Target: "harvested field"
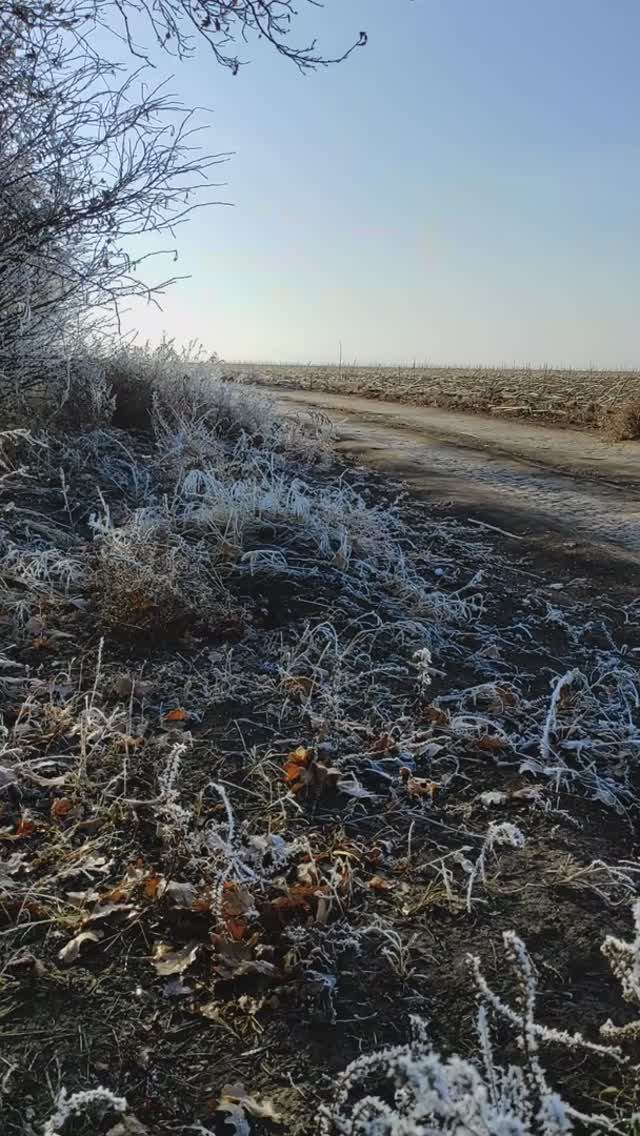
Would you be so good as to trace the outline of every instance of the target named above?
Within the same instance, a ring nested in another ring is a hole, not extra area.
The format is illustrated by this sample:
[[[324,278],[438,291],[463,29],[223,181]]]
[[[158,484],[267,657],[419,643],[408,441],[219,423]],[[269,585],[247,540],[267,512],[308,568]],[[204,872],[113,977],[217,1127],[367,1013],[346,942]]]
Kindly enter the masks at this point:
[[[634,588],[532,571],[525,544],[510,557],[486,531],[414,502],[402,487],[335,458],[330,426],[312,414],[283,417],[261,393],[196,377],[158,385],[148,430],[115,428],[108,419],[83,432],[6,430],[1,440],[0,613],[5,638],[0,659],[0,1023],[3,1132],[10,1136],[172,1136],[183,1131],[222,1136],[417,1136],[440,1132],[543,1134],[590,1130],[632,1134],[638,1113],[640,923],[637,830],[640,783],[640,608]]]
[[[358,395],[363,397],[513,417],[524,417],[545,422],[607,430],[621,439],[639,436],[638,416],[630,411],[640,398],[640,372],[562,370],[558,369],[501,369],[440,367],[378,367],[253,364],[229,365],[226,371],[255,384]],[[626,414],[620,410],[626,402],[631,409]]]

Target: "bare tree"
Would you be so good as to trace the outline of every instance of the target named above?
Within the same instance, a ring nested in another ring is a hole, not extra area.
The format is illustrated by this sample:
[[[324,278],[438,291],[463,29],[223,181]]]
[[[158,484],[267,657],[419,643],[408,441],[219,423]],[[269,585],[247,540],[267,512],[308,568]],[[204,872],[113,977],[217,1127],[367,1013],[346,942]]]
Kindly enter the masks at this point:
[[[5,52],[0,71],[5,91],[0,112],[0,325],[18,309],[35,325],[51,309],[79,301],[83,307],[100,307],[121,297],[149,290],[134,274],[138,266],[130,250],[132,239],[150,231],[160,233],[173,229],[193,208],[193,194],[207,185],[206,172],[219,159],[202,155],[196,144],[193,112],[184,109],[159,87],[148,89],[135,73],[120,80],[112,67],[97,57],[76,58],[73,48],[50,42],[49,33],[31,44],[31,53]]]
[[[162,234],[173,238],[176,226],[203,204],[211,202],[209,170],[224,157],[201,152],[197,114],[174,99],[161,81],[149,86],[149,48],[159,46],[182,59],[193,53],[199,36],[208,44],[219,64],[236,72],[240,65],[238,46],[253,36],[262,38],[304,71],[333,62],[319,53],[314,43],[294,48],[289,38],[295,13],[288,0],[0,0],[0,391],[40,381],[42,348],[68,356],[74,343],[118,317],[119,302],[133,295],[157,296],[176,276],[148,278],[150,257],[165,250]],[[115,65],[97,46],[96,29],[109,28],[128,48],[131,66]],[[160,236],[160,250],[137,256],[138,239],[152,233]],[[366,38],[362,33],[355,44],[335,59],[343,59]]]
[[[366,44],[368,35],[363,30],[350,45],[334,56],[322,55],[315,39],[304,45],[295,45],[291,37],[298,11],[291,0],[62,0],[58,3],[47,0],[8,3],[8,8],[23,26],[20,33],[29,36],[32,27],[59,31],[62,27],[89,44],[94,26],[101,26],[123,37],[133,55],[146,60],[149,48],[148,38],[162,49],[181,58],[190,57],[200,40],[204,40],[212,51],[217,63],[237,73],[242,64],[237,44],[246,44],[253,39],[265,40],[280,54],[292,61],[303,71],[344,61],[355,49]],[[301,0],[307,7],[319,9],[322,5],[317,0]]]

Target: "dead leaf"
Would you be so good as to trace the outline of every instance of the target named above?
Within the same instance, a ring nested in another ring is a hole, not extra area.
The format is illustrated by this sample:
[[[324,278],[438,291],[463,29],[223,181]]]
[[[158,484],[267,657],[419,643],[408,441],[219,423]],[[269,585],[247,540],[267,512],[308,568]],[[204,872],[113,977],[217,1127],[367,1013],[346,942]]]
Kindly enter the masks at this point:
[[[192,907],[193,912],[204,913],[211,911],[212,899],[211,893],[209,889],[206,889],[198,895],[194,901]]]
[[[496,805],[501,805],[507,802],[509,798],[506,792],[495,790],[487,791],[480,794],[480,800],[485,807]]]
[[[282,1117],[277,1113],[271,1101],[267,1098],[253,1096],[247,1093],[242,1084],[232,1084],[223,1086],[217,1111],[226,1113],[225,1123],[232,1125],[234,1136],[250,1136],[250,1128],[246,1118],[246,1113],[258,1119],[266,1120],[273,1124],[279,1125],[283,1123]]]
[[[230,918],[225,921],[225,929],[228,935],[233,939],[237,941],[242,940],[245,936],[247,932],[247,921]]]
[[[508,741],[499,735],[491,735],[487,734],[479,738],[476,744],[478,749],[487,752],[500,752],[508,747]]]
[[[152,962],[159,976],[168,977],[177,974],[181,974],[193,964],[199,949],[199,944],[176,949],[169,944],[160,942],[156,944],[152,958]]]
[[[41,978],[45,975],[46,969],[43,963],[30,952],[26,952],[23,954],[15,957],[7,962],[4,968],[5,975],[12,978],[21,979]]]
[[[507,687],[499,686],[495,686],[494,690],[495,702],[503,709],[517,706],[519,701],[518,695],[514,691]]]
[[[133,892],[139,888],[143,888],[147,878],[158,879],[154,870],[146,866],[140,857],[136,862],[128,865],[125,876],[111,889],[102,896],[102,902],[110,902],[118,904],[129,899]],[[152,892],[156,885],[151,885]]]
[[[232,881],[228,881],[224,884],[221,911],[222,917],[227,934],[234,940],[240,940],[244,938],[247,930],[249,920],[257,915],[252,895],[244,888]]]
[[[370,747],[369,752],[375,754],[379,754],[388,753],[394,746],[394,742],[389,734],[385,733],[378,737]]]
[[[81,907],[85,906],[89,903],[94,903],[99,902],[100,898],[98,891],[90,890],[82,891],[70,891],[66,892],[66,897],[74,906]]]
[[[572,687],[570,683],[568,683],[561,687],[559,693],[558,702],[562,707],[570,706],[575,703],[577,696],[577,692]]]
[[[36,828],[35,823],[28,818],[23,816],[18,823],[13,833],[10,829],[4,829],[0,830],[0,840],[14,841],[27,838],[35,832]]]
[[[341,793],[356,799],[376,799],[377,795],[364,787],[354,778],[351,780],[342,780],[338,781],[337,786]]]
[[[86,832],[92,834],[98,831],[104,824],[103,818],[97,817],[90,817],[77,823],[76,827],[76,831]]]
[[[308,676],[290,676],[282,680],[282,685],[288,694],[302,698],[309,697],[314,689],[314,680]]]
[[[145,897],[154,900],[160,898],[166,891],[168,886],[165,877],[154,872],[144,879],[142,886]]]
[[[185,722],[189,716],[187,711],[182,708],[176,708],[164,714],[164,720],[167,722]]]
[[[162,992],[165,998],[185,997],[193,993],[193,987],[186,985],[183,981],[182,977],[178,976],[170,979],[165,985]]]
[[[539,803],[543,798],[542,790],[538,787],[534,786],[526,786],[519,789],[509,789],[502,791],[495,790],[483,792],[480,796],[480,800],[484,806],[488,807],[494,805],[502,805],[512,801],[533,801]]]
[[[310,912],[316,908],[319,897],[324,894],[328,894],[328,889],[312,884],[301,883],[292,885],[285,894],[274,899],[270,904],[271,908],[278,911],[299,910]]]
[[[32,900],[25,899],[23,895],[16,895],[12,896],[4,893],[2,897],[1,914],[5,920],[10,914],[22,919],[26,913],[31,916],[33,920],[45,920],[50,921],[51,914],[51,910],[42,904]],[[1,884],[5,884],[5,880],[0,877]],[[0,865],[3,871],[5,865]]]
[[[412,745],[412,754],[414,758],[418,757],[430,760],[437,756],[440,753],[445,750],[445,746],[437,742],[432,741],[422,741]]]
[[[113,864],[113,860],[103,855],[90,853],[84,859],[78,860],[77,865],[78,869],[86,874],[94,872],[102,874],[107,874],[112,868]],[[83,848],[78,851],[83,851]]]
[[[84,925],[111,919],[118,921],[129,921],[136,917],[139,913],[139,909],[135,908],[132,904],[108,903],[98,904],[93,911],[85,918]]]
[[[16,829],[15,835],[17,839],[25,838],[33,834],[36,828],[35,823],[26,817],[21,817]]]
[[[173,903],[174,907],[184,909],[192,909],[198,897],[198,893],[196,887],[189,882],[173,880],[166,884],[165,895]]]
[[[251,1136],[250,1127],[244,1110],[239,1103],[229,1100],[222,1099],[217,1107],[217,1111],[226,1113],[224,1124],[231,1126],[234,1136]]]
[[[409,795],[413,797],[425,797],[432,800],[436,791],[440,787],[439,783],[423,778],[415,777],[411,775],[411,771],[406,767],[402,767],[399,771],[399,775]]]
[[[82,931],[71,940],[58,952],[58,958],[63,964],[68,965],[76,961],[79,957],[84,944],[99,942],[102,937],[102,932]]]
[[[306,764],[311,757],[313,752],[311,748],[302,745],[290,752],[288,756],[289,760],[301,764]]]
[[[292,793],[297,794],[306,789],[313,789],[316,793],[320,793],[326,788],[336,788],[343,772],[336,768],[326,766],[315,759],[311,749],[301,746],[289,753],[283,769],[284,779]]]
[[[440,787],[439,783],[427,779],[411,777],[407,782],[407,790],[410,796],[419,797],[427,797],[432,800],[436,792]]]
[[[114,746],[119,751],[125,751],[138,749],[145,745],[145,738],[141,736],[134,736],[123,734],[121,734],[114,739]]]
[[[217,551],[218,558],[224,561],[228,561],[238,559],[242,552],[242,547],[231,542],[230,541],[222,540],[218,546]]]
[[[222,1004],[216,1000],[212,1000],[201,1004],[197,1007],[197,1011],[201,1016],[211,1020],[217,1021],[221,1018]]]
[[[258,998],[244,994],[237,998],[237,1006],[244,1013],[255,1017],[261,1010],[268,1008],[275,1008],[278,1003],[277,996],[268,997],[264,995]]]
[[[296,782],[301,776],[302,771],[309,763],[312,757],[312,750],[303,746],[299,746],[295,750],[290,752],[284,765],[283,770],[285,777],[285,781],[289,784]]]
[[[37,650],[47,650],[55,652],[57,648],[54,640],[49,637],[37,637],[32,640],[32,647]]]
[[[377,891],[382,891],[393,890],[394,884],[390,881],[378,875],[375,875],[369,879],[367,886],[371,889]]]
[[[447,712],[433,705],[429,705],[424,707],[421,713],[421,720],[424,722],[431,722],[438,725],[446,726],[449,721],[449,716]]]
[[[258,959],[254,957],[259,935],[255,934],[249,940],[235,941],[216,934],[211,934],[211,940],[216,952],[214,959],[213,968],[218,977],[227,981],[247,975],[257,975],[267,979],[275,980],[281,977],[280,973],[274,964],[265,959]]]
[[[282,1118],[276,1111],[272,1103],[268,1098],[258,1097],[248,1094],[242,1084],[225,1085],[221,1092],[221,1099],[234,1101],[239,1104],[255,1118],[267,1120],[276,1124],[282,1124]]]
[[[56,798],[52,803],[50,811],[52,817],[61,818],[67,815],[73,807],[73,802],[68,798]]]

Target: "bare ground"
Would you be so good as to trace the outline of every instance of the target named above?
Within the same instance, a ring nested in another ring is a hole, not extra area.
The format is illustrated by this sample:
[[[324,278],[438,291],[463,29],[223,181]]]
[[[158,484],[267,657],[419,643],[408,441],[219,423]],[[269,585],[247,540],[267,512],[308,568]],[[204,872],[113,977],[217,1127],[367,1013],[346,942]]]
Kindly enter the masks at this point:
[[[421,498],[455,507],[455,511],[526,537],[539,548],[545,544],[580,558],[640,567],[640,446],[635,442],[610,443],[586,432],[476,415],[324,393],[277,390],[281,402],[316,408],[326,414],[339,426],[339,448],[365,464],[399,477]]]

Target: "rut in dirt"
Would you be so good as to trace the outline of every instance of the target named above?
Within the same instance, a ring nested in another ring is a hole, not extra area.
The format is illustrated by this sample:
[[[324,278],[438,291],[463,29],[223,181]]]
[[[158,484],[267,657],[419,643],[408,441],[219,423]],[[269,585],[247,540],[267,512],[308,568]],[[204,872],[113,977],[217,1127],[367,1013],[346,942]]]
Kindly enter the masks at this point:
[[[277,390],[277,396],[286,406],[292,403],[325,413],[338,427],[341,449],[359,460],[402,479],[428,500],[468,507],[469,515],[485,518],[519,534],[549,535],[571,543],[578,541],[605,555],[619,555],[640,565],[640,447],[632,442],[613,444],[592,434],[439,410],[323,393]]]

